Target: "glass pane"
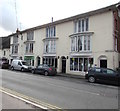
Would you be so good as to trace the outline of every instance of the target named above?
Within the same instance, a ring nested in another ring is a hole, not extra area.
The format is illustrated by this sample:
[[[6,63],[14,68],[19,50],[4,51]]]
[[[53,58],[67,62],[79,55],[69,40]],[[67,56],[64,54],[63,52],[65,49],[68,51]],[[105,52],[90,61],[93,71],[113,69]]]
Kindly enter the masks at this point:
[[[78,51],[81,51],[82,49],[82,36],[78,36]]]
[[[79,71],[83,71],[83,58],[79,58]]]
[[[70,58],[70,70],[73,70],[74,64],[74,58]]]
[[[84,32],[84,20],[82,20],[82,32]]]
[[[77,71],[78,71],[78,58],[75,58],[74,65],[74,70]]]
[[[81,20],[79,20],[78,23],[78,32],[81,32]]]
[[[87,17],[86,22],[86,31],[88,31],[88,26],[89,22]]]
[[[88,71],[88,58],[84,58],[84,71]]]
[[[107,74],[114,74],[114,71],[108,69],[107,72]]]
[[[84,36],[84,49],[86,52],[87,48],[87,38],[88,37]]]
[[[88,36],[88,49],[90,52],[90,36]]]

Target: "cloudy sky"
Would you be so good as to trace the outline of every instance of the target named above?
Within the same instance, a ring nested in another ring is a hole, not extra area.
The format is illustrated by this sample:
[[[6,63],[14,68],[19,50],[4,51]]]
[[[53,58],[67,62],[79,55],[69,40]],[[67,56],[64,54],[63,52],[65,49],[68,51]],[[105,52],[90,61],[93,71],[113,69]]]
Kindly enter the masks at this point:
[[[0,37],[3,36],[5,36],[15,32],[16,29],[19,28],[21,30],[40,25],[51,22],[51,18],[53,17],[54,21],[68,17],[83,13],[93,10],[108,6],[116,3],[120,2],[120,0],[0,0]]]

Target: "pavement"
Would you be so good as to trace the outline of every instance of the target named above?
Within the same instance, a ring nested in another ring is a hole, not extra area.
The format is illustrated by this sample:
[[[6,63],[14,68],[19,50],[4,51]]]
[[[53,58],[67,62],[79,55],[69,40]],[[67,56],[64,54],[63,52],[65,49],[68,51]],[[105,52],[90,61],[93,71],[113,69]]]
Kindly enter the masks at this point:
[[[30,109],[28,110],[33,109],[37,109],[37,111],[38,111],[38,108],[33,105],[30,104],[17,98],[11,96],[7,94],[2,92],[2,97],[1,95],[0,99],[2,103],[2,107],[1,107],[3,110],[8,109]],[[62,73],[58,73],[57,76],[59,76],[71,78],[79,79],[83,79],[86,77],[84,75],[80,75],[68,74],[64,73],[66,74]],[[39,111],[43,111],[43,109],[39,109]]]
[[[33,108],[35,107],[30,104],[28,104],[25,102],[13,97],[4,93],[2,93],[2,109],[35,109]]]

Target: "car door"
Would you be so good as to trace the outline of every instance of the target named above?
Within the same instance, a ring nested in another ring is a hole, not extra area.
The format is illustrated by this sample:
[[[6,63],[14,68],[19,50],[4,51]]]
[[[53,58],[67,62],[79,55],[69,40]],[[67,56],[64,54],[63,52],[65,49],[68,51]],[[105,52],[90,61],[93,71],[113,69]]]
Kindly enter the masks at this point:
[[[117,81],[118,79],[118,77],[117,72],[113,71],[115,70],[107,69],[107,73],[108,81],[113,82]]]
[[[36,67],[36,71],[37,73],[41,73],[41,71],[42,65],[40,65]]]
[[[103,80],[104,78],[104,76],[102,72],[101,68],[96,68],[95,71],[95,78],[98,80]]]
[[[117,81],[117,73],[111,69],[102,69],[103,74],[104,76],[104,80],[109,82],[113,82]]]

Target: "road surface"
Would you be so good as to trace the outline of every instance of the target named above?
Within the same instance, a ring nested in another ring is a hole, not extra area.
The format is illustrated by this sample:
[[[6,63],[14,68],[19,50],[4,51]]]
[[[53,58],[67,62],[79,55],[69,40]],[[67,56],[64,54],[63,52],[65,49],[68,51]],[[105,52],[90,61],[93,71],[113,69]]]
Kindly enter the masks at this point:
[[[32,99],[37,100],[44,103],[44,104],[53,106],[54,107],[64,109],[118,109],[118,87],[116,86],[107,85],[91,84],[86,81],[87,80],[81,79],[75,79],[62,77],[56,76],[57,77],[50,76],[46,76],[48,77],[41,75],[33,74],[25,72],[13,71],[8,70],[4,70],[0,69],[0,71],[2,75],[0,78],[0,79],[2,82],[2,87],[6,88],[24,95],[29,98],[34,98]]]

